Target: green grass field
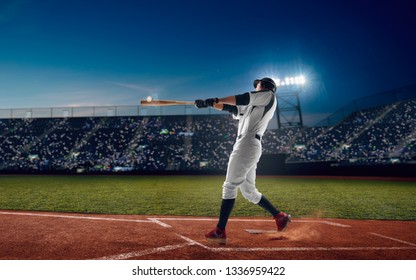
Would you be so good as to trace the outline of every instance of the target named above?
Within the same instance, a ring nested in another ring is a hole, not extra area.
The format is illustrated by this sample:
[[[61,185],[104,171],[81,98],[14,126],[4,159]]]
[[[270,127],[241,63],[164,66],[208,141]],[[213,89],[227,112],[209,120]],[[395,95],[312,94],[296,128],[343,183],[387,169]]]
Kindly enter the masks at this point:
[[[221,199],[221,187],[225,176],[0,176],[0,209],[92,213],[125,214],[168,215],[217,216]],[[256,187],[281,209],[295,217],[307,217],[367,219],[416,220],[416,182],[324,179],[314,178],[274,178],[258,177]],[[268,216],[266,212],[259,207],[248,202],[239,194],[232,216]]]

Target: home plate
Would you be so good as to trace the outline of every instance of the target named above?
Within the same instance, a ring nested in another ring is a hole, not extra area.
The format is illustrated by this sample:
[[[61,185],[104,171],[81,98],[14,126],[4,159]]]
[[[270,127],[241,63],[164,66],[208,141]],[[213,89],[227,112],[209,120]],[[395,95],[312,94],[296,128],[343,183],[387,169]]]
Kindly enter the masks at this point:
[[[277,233],[276,230],[267,230],[251,229],[243,229],[247,232],[251,234],[270,234]]]

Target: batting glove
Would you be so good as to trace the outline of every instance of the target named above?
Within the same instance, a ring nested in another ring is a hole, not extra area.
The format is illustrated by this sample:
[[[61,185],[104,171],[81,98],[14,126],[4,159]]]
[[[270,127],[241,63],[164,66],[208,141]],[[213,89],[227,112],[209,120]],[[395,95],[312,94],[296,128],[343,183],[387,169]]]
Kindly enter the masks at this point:
[[[197,99],[199,100],[195,100],[195,106],[199,109],[203,108],[207,108],[208,106],[204,100]]]
[[[219,102],[218,98],[208,98],[210,99],[206,99],[205,102],[207,106],[212,107],[214,106],[214,103],[218,103]]]

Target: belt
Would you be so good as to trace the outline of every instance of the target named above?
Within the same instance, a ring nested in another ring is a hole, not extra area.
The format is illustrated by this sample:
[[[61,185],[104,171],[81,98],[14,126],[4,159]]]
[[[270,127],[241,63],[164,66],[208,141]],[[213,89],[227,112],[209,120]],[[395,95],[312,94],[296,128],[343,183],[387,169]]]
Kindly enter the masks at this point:
[[[260,142],[261,140],[261,136],[257,134],[255,134],[255,138],[259,140]],[[241,139],[244,135],[245,134],[240,134],[238,137],[238,139]]]

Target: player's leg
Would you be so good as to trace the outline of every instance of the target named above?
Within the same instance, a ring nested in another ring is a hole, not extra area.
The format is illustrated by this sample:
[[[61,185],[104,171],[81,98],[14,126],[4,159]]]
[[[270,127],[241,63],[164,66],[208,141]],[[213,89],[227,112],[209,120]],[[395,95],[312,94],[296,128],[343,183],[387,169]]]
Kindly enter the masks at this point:
[[[223,218],[220,225],[225,228],[227,221],[232,209],[233,204],[233,200],[237,197],[238,188],[246,181],[247,175],[255,166],[259,159],[259,154],[255,148],[247,149],[243,149],[237,146],[235,150],[231,154],[227,170],[226,178],[223,187],[222,197],[223,201],[224,208],[224,213],[221,213]]]
[[[229,218],[235,203],[235,198],[233,199],[222,199],[218,224],[217,225],[212,231],[208,232],[205,236],[207,240],[222,244],[226,244],[227,234],[226,236],[226,231],[225,229]]]
[[[256,179],[256,166],[254,166],[247,174],[246,179],[242,185],[240,187],[240,192],[241,190],[243,196],[249,201],[253,203],[258,205],[267,211],[274,217],[280,212],[265,196],[260,193],[256,187],[255,181]]]
[[[255,182],[256,178],[256,165],[257,164],[253,165],[251,169],[247,172],[245,181],[240,185],[240,190],[243,196],[249,201],[254,204],[258,204],[262,197],[262,194],[257,190]]]
[[[245,180],[247,173],[258,160],[260,155],[252,148],[250,149],[244,149],[239,145],[235,145],[228,164],[227,173],[225,181],[223,185],[222,200],[220,211],[219,220],[216,228],[204,236],[209,240],[224,244],[226,241],[226,234],[225,229],[232,211],[237,195],[238,188]]]
[[[274,217],[280,212],[263,194],[260,200],[257,204],[265,210],[267,211]]]
[[[256,176],[256,165],[247,173],[246,179],[240,187],[243,196],[249,201],[253,203],[258,205],[267,211],[274,217],[277,227],[278,231],[284,231],[290,221],[291,217],[287,214],[278,210],[268,199],[257,190],[255,182]]]
[[[233,199],[224,199],[223,197],[221,204],[219,219],[217,226],[220,230],[225,230],[226,226],[227,223],[230,216],[235,203],[235,198]]]

